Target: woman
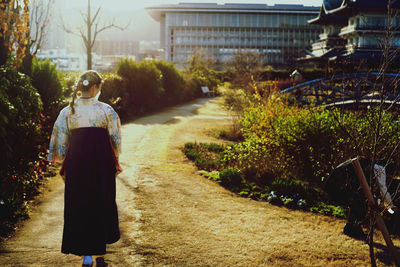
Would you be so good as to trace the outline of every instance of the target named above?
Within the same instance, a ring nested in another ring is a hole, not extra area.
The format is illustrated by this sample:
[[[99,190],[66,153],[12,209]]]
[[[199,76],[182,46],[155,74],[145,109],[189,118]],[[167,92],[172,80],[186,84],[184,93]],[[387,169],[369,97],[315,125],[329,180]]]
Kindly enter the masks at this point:
[[[115,174],[120,171],[118,160],[121,145],[120,122],[118,115],[110,106],[97,100],[103,83],[102,77],[96,71],[87,71],[79,79],[75,88],[71,103],[61,111],[55,123],[50,142],[48,159],[50,163],[62,162],[61,174],[65,180],[64,219],[64,224],[62,246],[62,253],[84,256],[83,266],[93,266],[92,255],[101,255],[106,253],[106,245],[118,241],[120,236],[119,230],[117,206],[115,200]],[[76,100],[78,91],[82,92],[81,96]]]

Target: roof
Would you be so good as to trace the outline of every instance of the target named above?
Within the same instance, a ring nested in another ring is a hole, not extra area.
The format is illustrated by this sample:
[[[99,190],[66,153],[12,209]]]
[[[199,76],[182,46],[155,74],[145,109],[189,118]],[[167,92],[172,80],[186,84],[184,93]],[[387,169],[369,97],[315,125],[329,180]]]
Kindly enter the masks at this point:
[[[299,4],[277,4],[273,5],[261,4],[241,4],[231,3],[227,4],[207,3],[180,3],[178,4],[170,4],[147,7],[146,9],[155,20],[159,21],[162,13],[175,12],[204,12],[211,13],[209,12],[222,13],[294,13],[317,14],[320,8],[315,6],[306,6]]]
[[[310,24],[331,24],[336,22],[336,24],[341,25],[347,21],[348,16],[362,12],[371,13],[386,13],[389,0],[377,0],[373,1],[369,0],[323,0],[319,15],[315,18],[309,21]],[[393,9],[400,9],[400,0],[392,0],[391,5]]]

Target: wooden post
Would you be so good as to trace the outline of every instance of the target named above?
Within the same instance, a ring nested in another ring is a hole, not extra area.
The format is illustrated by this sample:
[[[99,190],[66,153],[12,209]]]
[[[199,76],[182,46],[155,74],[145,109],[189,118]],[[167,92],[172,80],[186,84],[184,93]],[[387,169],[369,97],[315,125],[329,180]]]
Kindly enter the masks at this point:
[[[369,206],[371,207],[375,206],[375,201],[371,192],[370,188],[368,184],[361,166],[358,159],[356,158],[352,160],[352,163],[356,174],[360,181],[360,184],[366,197],[368,201]],[[385,224],[382,218],[378,212],[376,215],[376,221],[385,241],[389,251],[396,265],[396,266],[400,266],[400,259],[398,253],[397,253],[389,234]]]

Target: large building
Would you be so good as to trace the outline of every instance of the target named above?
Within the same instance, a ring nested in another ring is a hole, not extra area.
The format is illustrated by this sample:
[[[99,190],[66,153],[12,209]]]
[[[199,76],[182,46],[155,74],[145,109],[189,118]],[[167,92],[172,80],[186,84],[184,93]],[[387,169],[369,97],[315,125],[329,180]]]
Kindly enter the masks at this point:
[[[319,61],[323,62],[341,59],[358,61],[362,59],[379,62],[382,58],[382,49],[389,24],[390,28],[391,37],[388,42],[392,51],[400,47],[400,33],[399,29],[400,23],[400,17],[393,12],[388,25],[388,0],[371,1],[367,0],[324,0],[319,14],[308,22],[312,25],[322,25],[324,29],[323,35],[321,34],[319,40],[312,45],[312,54],[307,58],[315,61]],[[399,8],[400,1],[392,1],[392,12]]]
[[[271,6],[263,4],[223,4],[182,3],[175,5],[163,5],[146,8],[151,16],[160,23],[161,46],[164,50],[166,60],[176,63],[187,62],[196,50],[202,50],[209,56],[218,62],[229,62],[236,53],[255,52],[260,54],[265,64],[277,66],[286,66],[292,63],[296,57],[304,56],[307,48],[311,47],[311,42],[317,39],[322,30],[321,25],[309,25],[307,21],[317,16],[321,8],[301,5],[277,5]]]

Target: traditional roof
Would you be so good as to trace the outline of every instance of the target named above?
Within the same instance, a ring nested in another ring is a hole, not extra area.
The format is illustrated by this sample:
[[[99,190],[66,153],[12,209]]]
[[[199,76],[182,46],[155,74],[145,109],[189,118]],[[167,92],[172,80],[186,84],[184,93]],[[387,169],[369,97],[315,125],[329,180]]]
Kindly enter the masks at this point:
[[[363,12],[370,13],[383,13],[387,12],[387,8],[389,0],[377,0],[373,1],[369,0],[324,0],[319,14],[316,18],[309,20],[309,24],[322,24],[320,25],[331,24],[342,25],[347,24],[347,20],[349,16],[359,13]],[[394,9],[400,9],[400,0],[391,0],[391,7]]]

